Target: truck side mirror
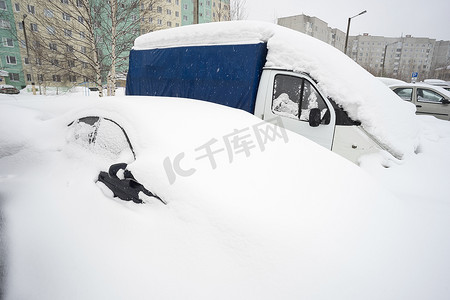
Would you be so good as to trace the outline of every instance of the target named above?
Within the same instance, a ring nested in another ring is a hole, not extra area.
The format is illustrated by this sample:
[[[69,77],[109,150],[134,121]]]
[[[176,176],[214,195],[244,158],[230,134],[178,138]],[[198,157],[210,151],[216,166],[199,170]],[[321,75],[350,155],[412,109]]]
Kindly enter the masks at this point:
[[[312,127],[318,127],[321,123],[321,112],[319,108],[314,108],[310,110],[309,117],[309,125]]]
[[[444,99],[446,98],[442,99],[442,104],[450,104],[450,100],[448,99]]]

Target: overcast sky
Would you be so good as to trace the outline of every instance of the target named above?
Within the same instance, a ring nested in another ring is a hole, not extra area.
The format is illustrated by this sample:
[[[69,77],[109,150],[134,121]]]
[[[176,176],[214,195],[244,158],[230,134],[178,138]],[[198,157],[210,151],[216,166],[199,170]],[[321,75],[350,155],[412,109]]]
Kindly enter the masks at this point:
[[[328,23],[328,26],[339,29],[346,32],[348,18],[353,16],[367,9],[366,14],[353,18],[351,22],[350,35],[356,35],[366,33],[376,36],[398,37],[402,35],[410,34],[415,37],[426,37],[441,40],[450,40],[450,0],[374,0],[370,1],[346,0],[247,0],[247,7],[248,19],[275,22],[276,18],[302,14],[317,17]]]

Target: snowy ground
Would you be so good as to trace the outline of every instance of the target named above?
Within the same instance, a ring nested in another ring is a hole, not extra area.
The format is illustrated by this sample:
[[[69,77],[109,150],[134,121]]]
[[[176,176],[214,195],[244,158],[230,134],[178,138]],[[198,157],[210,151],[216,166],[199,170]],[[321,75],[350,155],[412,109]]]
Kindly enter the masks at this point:
[[[447,183],[450,164],[450,122],[438,120],[432,117],[422,116],[417,118],[420,126],[420,146],[416,153],[399,162],[381,153],[364,157],[361,162],[361,170],[315,146],[304,152],[316,154],[311,163],[328,178],[356,173],[350,182],[337,177],[330,190],[301,190],[311,199],[320,194],[335,196],[337,201],[306,201],[298,207],[312,211],[311,215],[305,213],[291,219],[293,212],[284,211],[276,204],[281,200],[269,189],[270,181],[264,180],[264,168],[259,171],[262,182],[250,183],[253,188],[267,187],[264,193],[239,190],[235,198],[268,193],[270,202],[235,203],[222,194],[216,197],[231,203],[228,207],[217,201],[211,204],[191,201],[184,203],[173,202],[168,211],[154,203],[144,210],[107,199],[92,201],[90,194],[102,195],[94,185],[85,190],[77,188],[83,181],[82,169],[95,171],[98,162],[75,151],[67,152],[72,160],[66,165],[60,165],[64,156],[50,149],[58,148],[56,138],[61,133],[55,129],[37,149],[38,157],[19,155],[0,160],[0,210],[9,199],[18,199],[17,204],[8,203],[6,220],[11,222],[10,238],[15,251],[6,256],[12,267],[10,277],[6,282],[9,299],[25,298],[30,299],[147,299],[150,294],[156,299],[183,299],[186,293],[197,299],[299,299],[299,295],[311,299],[449,299],[450,293],[447,283],[450,279],[450,199]],[[0,95],[0,105],[7,104],[9,114],[3,116],[0,140],[18,141],[17,148],[1,149],[3,153],[26,153],[27,147],[18,142],[29,137],[35,120],[47,120],[96,100],[94,92],[87,96],[80,91],[57,96]],[[79,202],[72,202],[63,198],[38,199],[39,192],[47,193],[56,185],[67,184],[66,190],[79,193]],[[256,154],[249,163],[231,165],[232,170],[245,174],[261,158]],[[255,209],[262,214],[270,210],[273,218],[268,220],[251,215],[243,216],[244,209]],[[64,174],[66,167],[80,179],[66,182],[54,174]],[[207,179],[209,174],[218,177],[229,175],[220,168],[215,173],[199,175]],[[39,180],[32,181],[37,166],[42,170]],[[203,191],[185,190],[187,194],[202,196]],[[296,188],[287,187],[280,193],[288,198],[288,193]],[[42,127],[35,130],[35,139],[42,138]],[[292,139],[292,143],[310,147],[309,143]],[[219,184],[210,181],[209,189],[220,188]],[[285,230],[281,236],[275,228],[278,224]],[[286,220],[276,219],[277,213],[285,214]],[[291,227],[295,224],[304,226],[298,232]],[[386,249],[401,254],[392,257]],[[378,260],[375,254],[385,255],[384,260]],[[292,239],[293,234],[299,234],[303,239]],[[210,278],[205,278],[203,272],[209,272]],[[24,111],[13,107],[32,108]],[[197,249],[195,245],[203,245],[205,249]],[[366,192],[367,198],[357,199]],[[29,191],[33,191],[37,197],[31,197]],[[385,269],[384,265],[391,265],[393,269]],[[155,275],[151,269],[162,271]],[[225,187],[233,195],[232,187]],[[333,170],[327,170],[327,162]]]

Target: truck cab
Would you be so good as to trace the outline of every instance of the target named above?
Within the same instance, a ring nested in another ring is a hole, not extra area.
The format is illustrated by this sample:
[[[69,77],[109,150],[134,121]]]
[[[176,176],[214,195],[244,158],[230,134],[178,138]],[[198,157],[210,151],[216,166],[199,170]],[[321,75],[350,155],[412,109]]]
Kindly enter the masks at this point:
[[[383,149],[362,127],[358,120],[352,120],[342,107],[338,106],[331,98],[324,97],[314,80],[306,74],[285,70],[270,68],[264,68],[259,85],[254,115],[264,120],[270,120],[276,118],[280,118],[284,127],[289,130],[297,133],[346,158],[355,163],[362,154],[366,154]]]

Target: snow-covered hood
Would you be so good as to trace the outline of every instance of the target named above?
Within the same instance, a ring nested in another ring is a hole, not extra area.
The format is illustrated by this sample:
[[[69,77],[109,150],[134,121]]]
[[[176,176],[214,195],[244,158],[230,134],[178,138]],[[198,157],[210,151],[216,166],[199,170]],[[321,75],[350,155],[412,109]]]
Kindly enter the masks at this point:
[[[330,97],[345,108],[351,118],[361,121],[363,127],[382,144],[399,157],[409,154],[413,154],[418,144],[418,127],[415,116],[415,107],[403,101],[388,88],[352,60],[335,48],[319,40],[299,32],[269,23],[248,21],[238,21],[234,22],[223,22],[186,26],[149,33],[136,38],[133,49],[138,50],[195,45],[240,44],[266,42],[268,49],[267,60],[265,66],[279,68],[307,73],[318,82],[320,89],[326,96]]]
[[[445,261],[448,251],[429,246],[427,238],[434,222],[430,222],[413,203],[395,198],[374,182],[369,175],[355,165],[299,135],[287,132],[286,140],[281,131],[275,140],[257,140],[258,131],[268,132],[268,124],[245,112],[201,101],[151,97],[120,97],[85,101],[75,98],[66,105],[78,108],[59,116],[55,109],[65,100],[57,99],[49,103],[30,101],[23,110],[24,102],[0,106],[0,151],[13,142],[17,150],[5,153],[0,159],[0,191],[2,212],[6,212],[9,254],[8,298],[45,299],[264,299],[419,299],[429,297],[437,299],[444,294],[448,277],[446,264],[430,264],[430,257]],[[167,202],[165,206],[157,201],[142,205],[116,200],[102,193],[95,183],[103,159],[84,148],[71,144],[69,123],[79,117],[100,116],[116,121],[125,130],[136,153],[136,160],[128,165],[136,179]],[[213,154],[215,166],[206,154],[209,145]],[[171,183],[167,170],[172,170],[176,177]],[[20,129],[11,134],[11,124]],[[246,154],[244,144],[250,147]]]

